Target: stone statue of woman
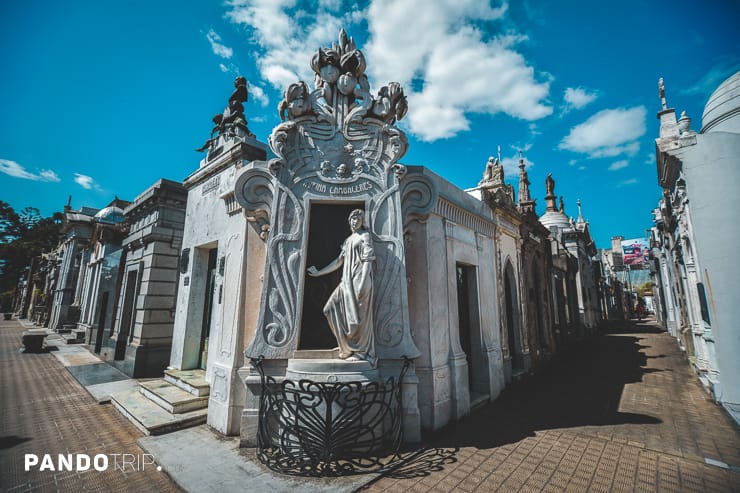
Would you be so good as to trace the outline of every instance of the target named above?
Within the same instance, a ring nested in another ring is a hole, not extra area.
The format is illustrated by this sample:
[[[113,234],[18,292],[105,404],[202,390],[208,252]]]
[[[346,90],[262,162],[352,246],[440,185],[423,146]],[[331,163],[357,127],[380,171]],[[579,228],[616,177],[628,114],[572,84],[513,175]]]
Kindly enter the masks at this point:
[[[323,311],[338,342],[341,359],[353,361],[365,360],[375,365],[373,310],[373,267],[372,263],[375,259],[372,239],[364,223],[364,210],[356,209],[349,214],[349,223],[352,233],[344,242],[339,256],[327,266],[319,270],[314,265],[307,269],[308,274],[315,278],[335,271],[342,267],[342,277],[340,283],[333,292],[324,307]]]

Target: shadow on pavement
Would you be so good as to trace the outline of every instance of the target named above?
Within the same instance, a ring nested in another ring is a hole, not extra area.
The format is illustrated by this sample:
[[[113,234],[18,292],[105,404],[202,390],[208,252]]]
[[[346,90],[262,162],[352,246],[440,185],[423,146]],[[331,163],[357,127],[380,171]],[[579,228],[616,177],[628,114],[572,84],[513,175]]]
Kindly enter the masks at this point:
[[[664,332],[650,324],[625,322],[608,333],[575,344],[560,353],[548,366],[541,368],[539,373],[518,384],[511,384],[494,403],[488,404],[460,422],[454,423],[426,437],[427,447],[403,453],[399,465],[384,473],[371,484],[381,477],[400,479],[425,476],[444,469],[446,465],[457,462],[457,454],[461,447],[492,448],[517,442],[542,430],[586,426],[601,426],[631,423],[636,424],[659,424],[663,420],[649,415],[619,412],[619,405],[624,386],[629,383],[640,382],[644,374],[671,370],[646,369],[648,359],[643,350],[649,347],[639,344],[643,339],[639,334]],[[649,358],[666,357],[658,354]]]
[[[4,450],[12,448],[19,444],[24,443],[31,440],[31,438],[17,436],[15,435],[11,435],[5,436],[0,437],[0,450]]]
[[[659,332],[654,326],[643,324],[630,324],[608,334],[577,343],[560,353],[553,362],[522,383],[510,385],[495,402],[486,406],[462,421],[450,425],[431,439],[437,447],[459,447],[472,446],[483,449],[517,442],[542,430],[583,426],[600,426],[630,423],[637,424],[660,424],[662,420],[648,415],[619,412],[619,404],[625,384],[642,381],[643,374],[667,370],[645,368],[648,359],[642,350],[648,346],[641,346],[639,334]]]

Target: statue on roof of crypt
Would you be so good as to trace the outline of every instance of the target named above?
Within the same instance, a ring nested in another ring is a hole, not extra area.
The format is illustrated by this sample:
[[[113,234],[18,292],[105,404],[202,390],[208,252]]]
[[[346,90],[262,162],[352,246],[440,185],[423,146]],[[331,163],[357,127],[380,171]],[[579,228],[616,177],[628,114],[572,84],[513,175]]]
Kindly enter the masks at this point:
[[[232,137],[253,136],[253,134],[249,131],[244,113],[244,108],[243,103],[248,102],[248,91],[246,78],[242,76],[237,76],[234,82],[234,90],[229,98],[227,105],[223,112],[215,115],[212,119],[214,125],[210,137],[197,152],[209,151],[217,146],[219,136]]]

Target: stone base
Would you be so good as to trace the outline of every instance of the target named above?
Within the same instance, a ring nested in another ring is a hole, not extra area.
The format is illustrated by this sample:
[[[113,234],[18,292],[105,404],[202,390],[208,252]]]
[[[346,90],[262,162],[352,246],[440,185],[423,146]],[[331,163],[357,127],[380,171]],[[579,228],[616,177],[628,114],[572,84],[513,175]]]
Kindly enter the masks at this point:
[[[285,378],[292,380],[298,380],[305,379],[317,382],[346,382],[355,381],[368,382],[379,381],[380,376],[378,370],[371,363],[362,360],[354,361],[339,359],[339,350],[304,350],[295,352],[295,358],[289,359]]]
[[[24,348],[24,352],[31,353],[38,353],[42,351],[43,347],[44,339],[49,335],[49,331],[46,329],[29,329],[24,331],[23,330],[22,341]]]

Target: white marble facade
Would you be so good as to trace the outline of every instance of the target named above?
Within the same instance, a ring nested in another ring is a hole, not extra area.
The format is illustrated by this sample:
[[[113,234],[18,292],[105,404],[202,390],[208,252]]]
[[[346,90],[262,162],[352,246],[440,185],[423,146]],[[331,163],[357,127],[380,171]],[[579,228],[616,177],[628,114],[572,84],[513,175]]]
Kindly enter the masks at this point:
[[[259,299],[256,288],[246,291],[245,281],[251,271],[264,268],[264,257],[253,251],[263,249],[259,231],[244,216],[234,197],[235,175],[253,159],[264,159],[267,146],[244,134],[239,137],[221,137],[219,154],[214,158],[212,152],[202,160],[200,168],[186,179],[184,184],[188,192],[185,226],[180,254],[177,304],[175,311],[172,352],[169,367],[176,369],[206,368],[206,379],[211,386],[208,410],[208,424],[222,433],[231,435],[239,433],[241,411],[244,405],[244,386],[237,376],[237,370],[245,365],[243,350],[247,342],[249,321],[244,318],[250,304]]]

